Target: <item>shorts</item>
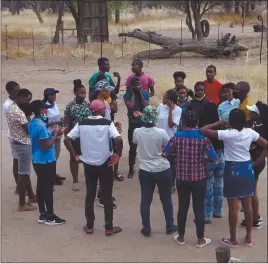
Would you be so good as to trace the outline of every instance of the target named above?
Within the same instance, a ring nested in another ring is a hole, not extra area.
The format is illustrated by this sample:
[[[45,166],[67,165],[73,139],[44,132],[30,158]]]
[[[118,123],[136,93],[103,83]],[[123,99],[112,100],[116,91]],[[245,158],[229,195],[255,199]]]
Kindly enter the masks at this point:
[[[61,137],[57,137],[59,138],[56,138],[55,143],[54,141],[55,152],[56,160],[58,160],[61,150]]]
[[[259,176],[264,169],[266,164],[266,162],[264,159],[260,164],[254,167],[254,171],[255,181],[257,181],[259,177]]]
[[[80,139],[78,138],[74,140],[72,140],[72,144],[75,151],[78,156],[79,154],[79,156],[83,154],[81,152]]]
[[[29,144],[21,144],[12,142],[11,144],[14,152],[15,157],[17,157],[18,161],[18,174],[23,175],[30,175],[31,170],[32,156],[31,149],[31,145]]]
[[[15,151],[14,150],[13,143],[12,145],[12,141],[13,140],[9,141],[11,148],[12,155],[13,159],[18,159],[18,157]]]
[[[223,193],[225,198],[230,199],[238,199],[253,196],[254,190],[254,173],[253,166],[251,161],[241,162],[236,162],[227,161],[225,162],[224,177],[224,188]]]

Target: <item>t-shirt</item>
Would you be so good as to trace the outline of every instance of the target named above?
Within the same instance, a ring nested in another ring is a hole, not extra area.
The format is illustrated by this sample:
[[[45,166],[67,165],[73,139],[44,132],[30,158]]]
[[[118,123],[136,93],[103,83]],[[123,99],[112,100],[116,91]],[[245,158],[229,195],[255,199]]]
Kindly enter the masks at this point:
[[[7,99],[3,105],[3,111],[4,115],[6,114],[8,107],[14,102],[9,98],[7,98]],[[8,130],[8,138],[9,142],[12,142],[12,136],[11,138],[9,127]]]
[[[91,115],[90,109],[89,107],[89,103],[85,101],[82,103],[76,103],[76,99],[69,103],[69,105],[68,103],[64,112],[64,116],[67,116],[71,121],[71,125],[70,129],[71,129],[79,122],[80,122],[86,118]]]
[[[94,90],[95,88],[97,78],[99,74],[99,72],[95,72],[97,73],[94,73],[91,77],[89,81],[89,87]],[[109,75],[111,74],[106,73],[104,74],[106,79],[109,84],[110,85],[114,87],[115,87],[115,85],[111,76]]]
[[[157,127],[165,130],[167,133],[169,137],[169,139],[172,138],[177,131],[178,127],[179,126],[182,112],[182,109],[176,105],[172,111],[172,115],[173,121],[176,125],[174,125],[171,129],[168,124],[169,108],[168,106],[161,103],[158,107],[157,110],[158,114],[158,118]]]
[[[40,140],[45,139],[49,140],[49,142],[52,138],[51,134],[48,130],[45,123],[39,118],[34,117],[29,123],[28,128],[28,132],[31,140],[32,152],[32,159],[33,163],[41,164],[45,164],[53,162],[57,161],[56,160],[54,145],[54,144],[46,151],[45,152],[41,146],[40,141]]]
[[[239,133],[239,131],[235,129],[225,130],[218,130],[218,138],[224,142],[224,156],[226,161],[230,161],[239,162],[249,161],[251,159],[249,150],[250,148],[251,143],[258,140],[259,136],[259,134],[252,129],[250,128],[243,128]]]
[[[120,136],[113,122],[109,120],[105,119],[101,116],[90,116],[81,122],[80,122],[68,133],[67,137],[74,139],[80,138],[81,153],[80,160],[88,164],[96,166],[100,166],[106,162],[108,158],[112,155],[112,151],[110,147],[110,139],[115,138]]]
[[[245,112],[246,116],[246,118],[247,122],[250,118],[250,110],[248,110],[246,106],[248,105],[250,106],[254,104],[251,99],[250,97],[246,97],[246,98],[241,104],[240,102],[239,108]]]
[[[136,111],[143,112],[144,106],[143,106],[141,97],[140,93],[135,93],[135,99],[133,108],[129,108],[128,106],[128,112],[129,124],[135,125],[136,124],[142,124],[141,117],[142,116],[134,117],[133,113]],[[131,94],[130,92],[126,92],[123,97],[125,102],[131,99]],[[149,99],[150,97],[148,92],[142,91],[143,96],[145,100],[149,102]]]
[[[222,83],[215,79],[213,83],[210,83],[206,80],[202,82],[205,84],[205,90],[206,98],[208,99],[217,105],[218,105],[219,101],[219,91],[222,86]]]
[[[144,73],[143,72],[141,76],[138,76],[134,74],[129,75],[126,81],[126,87],[127,89],[130,85],[131,81],[134,77],[139,77],[139,78],[141,82],[142,90],[148,93],[149,93],[149,87],[151,87],[155,85],[155,83],[153,79],[148,74]]]
[[[23,128],[22,125],[24,125],[28,123],[28,121],[25,114],[19,107],[15,102],[14,102],[9,105],[5,114],[7,120],[8,126],[12,140],[13,140],[22,144],[30,144],[30,140],[27,134]]]
[[[225,100],[227,101],[222,102],[218,107],[218,112],[219,118],[223,120],[228,121],[230,112],[234,109],[238,108],[241,100],[233,98],[231,101]]]
[[[47,112],[46,117],[48,120],[48,122],[59,122],[61,119],[60,111],[58,105],[56,104],[54,104],[52,108],[47,109]],[[55,131],[57,126],[55,125],[51,126],[49,126],[48,129],[49,132],[52,133]],[[52,105],[48,102],[46,102],[47,105]]]
[[[137,156],[140,162],[140,169],[150,172],[159,172],[164,171],[170,168],[170,164],[168,160],[161,156],[162,150],[164,146],[168,143],[169,139],[167,132],[165,130],[155,127],[150,128],[143,127],[134,129],[133,139],[133,143],[137,144]]]

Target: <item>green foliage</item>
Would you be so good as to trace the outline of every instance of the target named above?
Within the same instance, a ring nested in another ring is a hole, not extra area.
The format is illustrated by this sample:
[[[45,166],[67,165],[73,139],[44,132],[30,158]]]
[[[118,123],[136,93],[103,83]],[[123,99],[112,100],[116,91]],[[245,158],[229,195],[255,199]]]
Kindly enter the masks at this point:
[[[113,14],[114,15],[117,8],[119,9],[119,13],[120,12],[128,7],[128,1],[118,0],[108,0],[107,2],[108,18],[109,20],[112,19]],[[116,3],[117,2],[119,3]]]

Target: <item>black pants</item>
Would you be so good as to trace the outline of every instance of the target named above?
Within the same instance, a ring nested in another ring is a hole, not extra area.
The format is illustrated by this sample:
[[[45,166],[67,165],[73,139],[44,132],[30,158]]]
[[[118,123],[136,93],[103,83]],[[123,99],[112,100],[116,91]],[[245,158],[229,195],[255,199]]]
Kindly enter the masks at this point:
[[[193,210],[195,217],[195,222],[196,228],[197,238],[204,238],[204,202],[206,190],[206,179],[197,181],[193,182],[187,182],[177,181],[177,189],[179,200],[179,208],[177,217],[178,225],[178,232],[181,236],[185,234],[185,229],[188,211],[190,203],[190,197],[192,193]]]
[[[174,153],[170,153],[172,154],[168,156],[168,160],[170,163],[172,175],[172,186],[175,186],[176,174],[176,154]]]
[[[37,188],[36,193],[39,210],[40,214],[44,214],[46,211],[48,216],[52,216],[54,215],[53,202],[53,187],[56,177],[56,162],[52,162],[52,163],[43,164],[39,164],[35,163],[33,165],[35,171],[37,175]]]
[[[86,182],[86,186],[87,190],[85,202],[85,214],[87,222],[87,228],[93,228],[95,219],[94,208],[94,203],[96,195],[97,187],[97,183],[99,179],[101,189],[100,198],[104,205],[105,225],[105,230],[111,230],[113,227],[113,201],[112,197],[113,181],[113,167],[108,167],[107,163],[106,161],[103,165],[99,166],[95,166],[84,163],[84,170]]]
[[[137,153],[136,152],[137,148],[137,144],[134,144],[132,140],[133,140],[133,134],[135,129],[138,128],[142,127],[142,125],[138,125],[138,124],[133,125],[131,124],[128,129],[128,133],[129,149],[129,167],[134,167]]]

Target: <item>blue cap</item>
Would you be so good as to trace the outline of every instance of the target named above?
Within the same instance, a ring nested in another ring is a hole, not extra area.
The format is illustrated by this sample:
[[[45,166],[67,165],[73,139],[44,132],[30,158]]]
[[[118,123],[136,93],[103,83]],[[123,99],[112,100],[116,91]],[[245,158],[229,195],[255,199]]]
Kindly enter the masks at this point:
[[[106,80],[102,81],[104,80],[97,82],[97,84],[95,86],[95,91],[107,90],[107,91],[111,92],[116,88],[114,87],[109,85],[109,84]]]
[[[59,91],[54,89],[55,88],[46,88],[44,91],[44,96],[46,96],[52,94],[59,93]]]

